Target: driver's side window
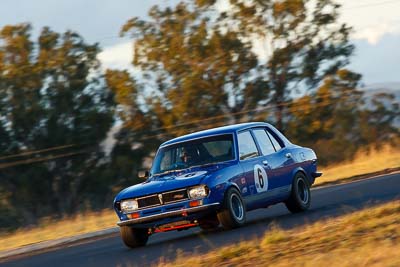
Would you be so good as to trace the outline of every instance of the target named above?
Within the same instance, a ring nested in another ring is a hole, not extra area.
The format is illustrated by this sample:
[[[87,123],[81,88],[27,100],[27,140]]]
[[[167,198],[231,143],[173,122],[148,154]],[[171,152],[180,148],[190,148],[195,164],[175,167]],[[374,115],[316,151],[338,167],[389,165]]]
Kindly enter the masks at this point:
[[[240,160],[243,160],[259,156],[258,150],[251,134],[249,131],[246,131],[239,133],[238,136],[239,154]]]

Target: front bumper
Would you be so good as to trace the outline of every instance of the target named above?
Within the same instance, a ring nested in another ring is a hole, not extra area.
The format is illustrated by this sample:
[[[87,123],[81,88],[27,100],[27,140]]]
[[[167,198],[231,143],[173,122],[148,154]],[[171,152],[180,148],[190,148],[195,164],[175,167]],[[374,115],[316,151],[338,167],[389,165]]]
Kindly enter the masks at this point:
[[[147,223],[167,218],[180,217],[186,217],[190,214],[206,211],[217,207],[221,204],[217,202],[218,203],[212,203],[190,208],[185,208],[178,210],[170,211],[152,215],[121,221],[118,222],[117,225],[120,226],[130,225],[143,223]]]

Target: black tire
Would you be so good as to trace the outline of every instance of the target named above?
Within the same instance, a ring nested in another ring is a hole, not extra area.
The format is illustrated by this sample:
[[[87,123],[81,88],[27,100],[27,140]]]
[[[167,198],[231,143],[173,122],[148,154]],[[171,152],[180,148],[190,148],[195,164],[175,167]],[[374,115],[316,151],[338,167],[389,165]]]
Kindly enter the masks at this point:
[[[242,198],[239,192],[236,188],[230,187],[225,194],[224,201],[222,205],[222,209],[217,213],[218,220],[222,225],[224,229],[231,229],[239,227],[245,224],[246,218],[246,209]]]
[[[311,200],[311,196],[310,187],[308,182],[305,176],[302,172],[297,172],[293,180],[291,193],[290,197],[285,202],[285,204],[289,211],[293,213],[297,213],[305,211],[310,207]]]
[[[134,248],[142,246],[145,246],[148,240],[149,235],[147,229],[136,229],[129,226],[121,226],[120,229],[120,234],[123,241],[126,246],[130,248]]]

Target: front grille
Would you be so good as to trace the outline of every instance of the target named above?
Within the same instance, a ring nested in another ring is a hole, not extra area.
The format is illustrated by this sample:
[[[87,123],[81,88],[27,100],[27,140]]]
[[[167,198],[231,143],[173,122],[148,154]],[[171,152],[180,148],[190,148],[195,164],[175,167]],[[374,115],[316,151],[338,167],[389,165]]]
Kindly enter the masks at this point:
[[[188,194],[186,189],[179,189],[181,190],[177,190],[148,196],[137,198],[138,204],[139,209],[142,209],[152,207],[159,206],[163,204],[167,204],[181,201],[189,199],[188,198]]]
[[[168,192],[162,194],[163,202],[167,204],[170,203],[176,202],[188,199],[187,189],[182,189],[180,190]]]
[[[145,208],[155,206],[157,206],[161,204],[160,200],[158,196],[159,195],[153,195],[149,196],[140,198],[137,199],[138,203],[138,207],[141,208]]]

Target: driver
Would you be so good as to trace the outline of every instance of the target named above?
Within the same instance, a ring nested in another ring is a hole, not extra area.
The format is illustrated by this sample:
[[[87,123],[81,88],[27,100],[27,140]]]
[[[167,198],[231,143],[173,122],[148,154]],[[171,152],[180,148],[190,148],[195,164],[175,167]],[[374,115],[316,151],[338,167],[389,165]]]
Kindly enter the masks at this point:
[[[196,161],[199,157],[197,149],[193,147],[183,147],[181,151],[180,158],[182,162],[187,163],[192,163]]]

